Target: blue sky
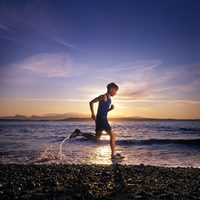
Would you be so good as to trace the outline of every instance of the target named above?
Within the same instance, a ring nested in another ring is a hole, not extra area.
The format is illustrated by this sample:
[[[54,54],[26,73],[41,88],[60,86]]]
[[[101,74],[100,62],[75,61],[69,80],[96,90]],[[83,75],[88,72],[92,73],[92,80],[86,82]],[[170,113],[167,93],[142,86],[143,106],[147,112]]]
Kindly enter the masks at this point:
[[[136,116],[169,118],[200,118],[200,95],[199,91],[200,83],[200,23],[200,2],[195,0],[171,0],[167,1],[151,0],[142,0],[124,1],[120,0],[62,1],[51,0],[47,1],[22,1],[0,0],[0,94],[1,116],[20,114],[26,115],[52,113],[77,113],[89,116],[88,101],[105,92],[106,84],[113,81],[118,84],[120,88],[118,94],[112,101],[117,107],[110,116]]]

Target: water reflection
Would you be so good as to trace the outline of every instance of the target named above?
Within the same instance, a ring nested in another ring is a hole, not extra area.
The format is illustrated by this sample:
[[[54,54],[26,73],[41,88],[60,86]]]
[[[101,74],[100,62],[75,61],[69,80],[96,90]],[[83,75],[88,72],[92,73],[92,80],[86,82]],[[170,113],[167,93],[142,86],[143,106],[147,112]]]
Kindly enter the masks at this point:
[[[93,164],[112,164],[111,159],[111,150],[109,145],[102,145],[104,146],[100,145],[102,146],[96,146],[98,147],[94,148],[94,152],[93,153],[90,157],[90,158],[89,162]]]
[[[122,163],[126,160],[125,159],[121,160],[122,159],[111,159],[111,152],[110,145],[104,145],[102,146],[103,145],[99,146],[95,148],[94,147],[94,152],[91,154],[90,155],[88,162],[92,164],[105,164],[103,165],[118,164]]]

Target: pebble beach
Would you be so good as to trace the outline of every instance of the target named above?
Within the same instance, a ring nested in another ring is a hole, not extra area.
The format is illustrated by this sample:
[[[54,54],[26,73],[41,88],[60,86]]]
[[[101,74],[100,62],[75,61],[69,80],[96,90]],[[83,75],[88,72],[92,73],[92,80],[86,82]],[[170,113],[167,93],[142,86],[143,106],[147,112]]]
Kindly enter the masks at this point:
[[[162,199],[200,199],[200,168],[183,168],[179,167],[175,168],[160,167],[140,165],[121,165],[117,164],[109,165],[68,165],[64,164],[56,165],[23,165],[9,164],[7,165],[0,165],[0,199],[69,199],[67,200],[75,199],[79,200],[84,199],[109,199]]]

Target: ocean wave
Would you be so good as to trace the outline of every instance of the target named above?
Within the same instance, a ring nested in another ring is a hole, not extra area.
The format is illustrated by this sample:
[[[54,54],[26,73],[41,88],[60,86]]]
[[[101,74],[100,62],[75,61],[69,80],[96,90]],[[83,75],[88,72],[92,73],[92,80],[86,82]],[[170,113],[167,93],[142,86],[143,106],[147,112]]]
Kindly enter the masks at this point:
[[[192,132],[200,133],[200,128],[179,128],[181,131]]]
[[[200,148],[200,139],[149,139],[145,140],[119,140],[115,142],[119,145],[169,145],[167,144],[182,145],[198,147]]]

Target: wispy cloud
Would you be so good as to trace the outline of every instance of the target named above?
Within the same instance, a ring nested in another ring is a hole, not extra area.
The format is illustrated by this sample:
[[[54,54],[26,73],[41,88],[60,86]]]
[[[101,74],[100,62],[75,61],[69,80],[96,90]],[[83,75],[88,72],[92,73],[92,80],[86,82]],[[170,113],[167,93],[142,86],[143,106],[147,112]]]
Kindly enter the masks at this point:
[[[23,101],[28,102],[26,101],[35,102],[88,102],[88,100],[86,99],[79,99],[63,98],[0,98],[0,101],[15,101],[13,102],[19,101]]]
[[[11,41],[17,43],[21,44],[24,43],[14,37],[7,35],[0,34],[0,38]]]
[[[32,78],[36,77],[57,78],[67,77],[66,78],[72,77],[79,76],[85,73],[87,66],[80,63],[75,62],[70,55],[71,54],[59,53],[45,53],[41,54],[38,54],[27,58],[11,65],[7,66],[8,71],[4,72],[4,76],[8,76],[4,78],[9,80],[9,74],[10,75],[12,75],[15,71],[18,76],[20,72],[21,74],[20,78],[24,77],[29,76]],[[14,78],[13,75],[12,78]]]
[[[105,68],[105,67],[95,70],[96,73],[101,72],[102,76],[104,76],[105,80],[107,78],[109,78],[109,73],[114,74],[119,72],[127,75],[127,72],[135,72],[139,70],[141,71],[142,70],[151,70],[161,65],[163,63],[159,60],[143,60],[145,61],[141,61],[129,62],[115,66],[109,66]]]
[[[117,103],[151,103],[151,104],[153,103],[158,104],[156,103],[169,104],[188,104],[199,105],[200,103],[200,99],[198,100],[182,99],[172,100],[154,99],[128,99],[130,100],[124,99],[118,99],[114,101]],[[36,102],[87,102],[91,99],[82,99],[76,98],[78,99],[72,98],[0,98],[0,101],[12,101],[17,102],[15,101]]]
[[[4,30],[5,32],[5,30],[8,31],[11,29],[7,28],[9,27],[3,24],[0,24],[0,29]]]
[[[93,72],[95,75],[95,79],[102,79],[100,82],[105,84],[112,81],[118,83],[120,88],[116,97],[117,100],[128,101],[143,100],[154,100],[158,99],[160,101],[162,100],[167,101],[179,99],[189,99],[194,100],[200,98],[200,93],[199,95],[198,89],[200,86],[200,69],[199,64],[165,67],[164,63],[158,60],[151,60],[147,61],[142,61],[131,63],[126,63],[115,67],[115,66],[107,68],[108,69],[103,68]],[[95,93],[99,87],[99,82],[96,82],[96,85],[84,86],[81,87],[80,90],[84,90],[87,94]],[[191,91],[194,94],[191,97]]]
[[[162,63],[160,60],[149,60],[145,61],[141,61],[131,62],[123,64],[116,66],[112,66],[105,68],[105,67],[97,70],[93,70],[92,73],[96,80],[100,79],[105,81],[103,82],[107,83],[113,81],[119,84],[120,88],[119,93],[119,97],[128,99],[131,98],[136,97],[140,98],[146,96],[149,92],[149,88],[154,84],[149,81],[152,81],[153,71],[154,70],[159,67]],[[89,92],[93,92],[100,86],[96,85],[92,85],[92,86],[81,87],[80,90],[84,90]]]
[[[200,99],[198,100],[182,99],[171,100],[155,99],[131,99],[133,100],[129,99],[130,100],[123,99],[119,99],[115,101],[118,102],[133,103],[157,103],[172,104],[170,103],[175,104],[200,104]]]
[[[191,66],[179,66],[167,69],[160,67],[160,69],[155,71],[154,69],[147,71],[141,70],[137,71],[137,75],[133,76],[132,80],[126,77],[126,81],[123,81],[121,85],[122,89],[120,93],[120,98],[133,99],[139,99],[143,98],[152,99],[157,98],[172,99],[182,97],[189,98],[189,93],[192,91],[198,91],[198,87],[200,87],[200,82],[199,84],[198,77],[194,75],[199,73],[200,69],[189,65]],[[189,68],[192,71],[188,71]],[[190,98],[194,98],[191,95]]]
[[[22,7],[19,7],[14,4],[8,4],[4,1],[5,2],[0,2],[0,38],[18,43],[25,44],[27,47],[28,43],[26,42],[23,43],[24,34],[25,38],[30,37],[35,40],[39,37],[45,39],[65,47],[74,49],[78,50],[82,49],[78,45],[74,44],[67,36],[69,31],[66,24],[64,27],[59,18],[53,18],[50,12],[46,6],[44,6],[42,2],[34,2],[30,1],[24,2]],[[29,36],[25,32],[31,32],[31,35]],[[34,14],[37,13],[37,15]]]
[[[78,46],[67,41],[63,39],[62,38],[52,34],[53,33],[44,32],[42,33],[49,37],[50,41],[51,39],[52,41],[62,45],[68,47],[79,50],[81,50],[79,46],[78,48]]]
[[[84,72],[86,68],[86,66],[82,64],[74,62],[69,54],[60,53],[54,54],[50,54],[44,53],[46,54],[41,54],[30,57],[24,60],[20,63],[18,63],[18,66],[22,69],[27,70],[31,72],[36,75],[44,77],[69,77],[78,76]]]

